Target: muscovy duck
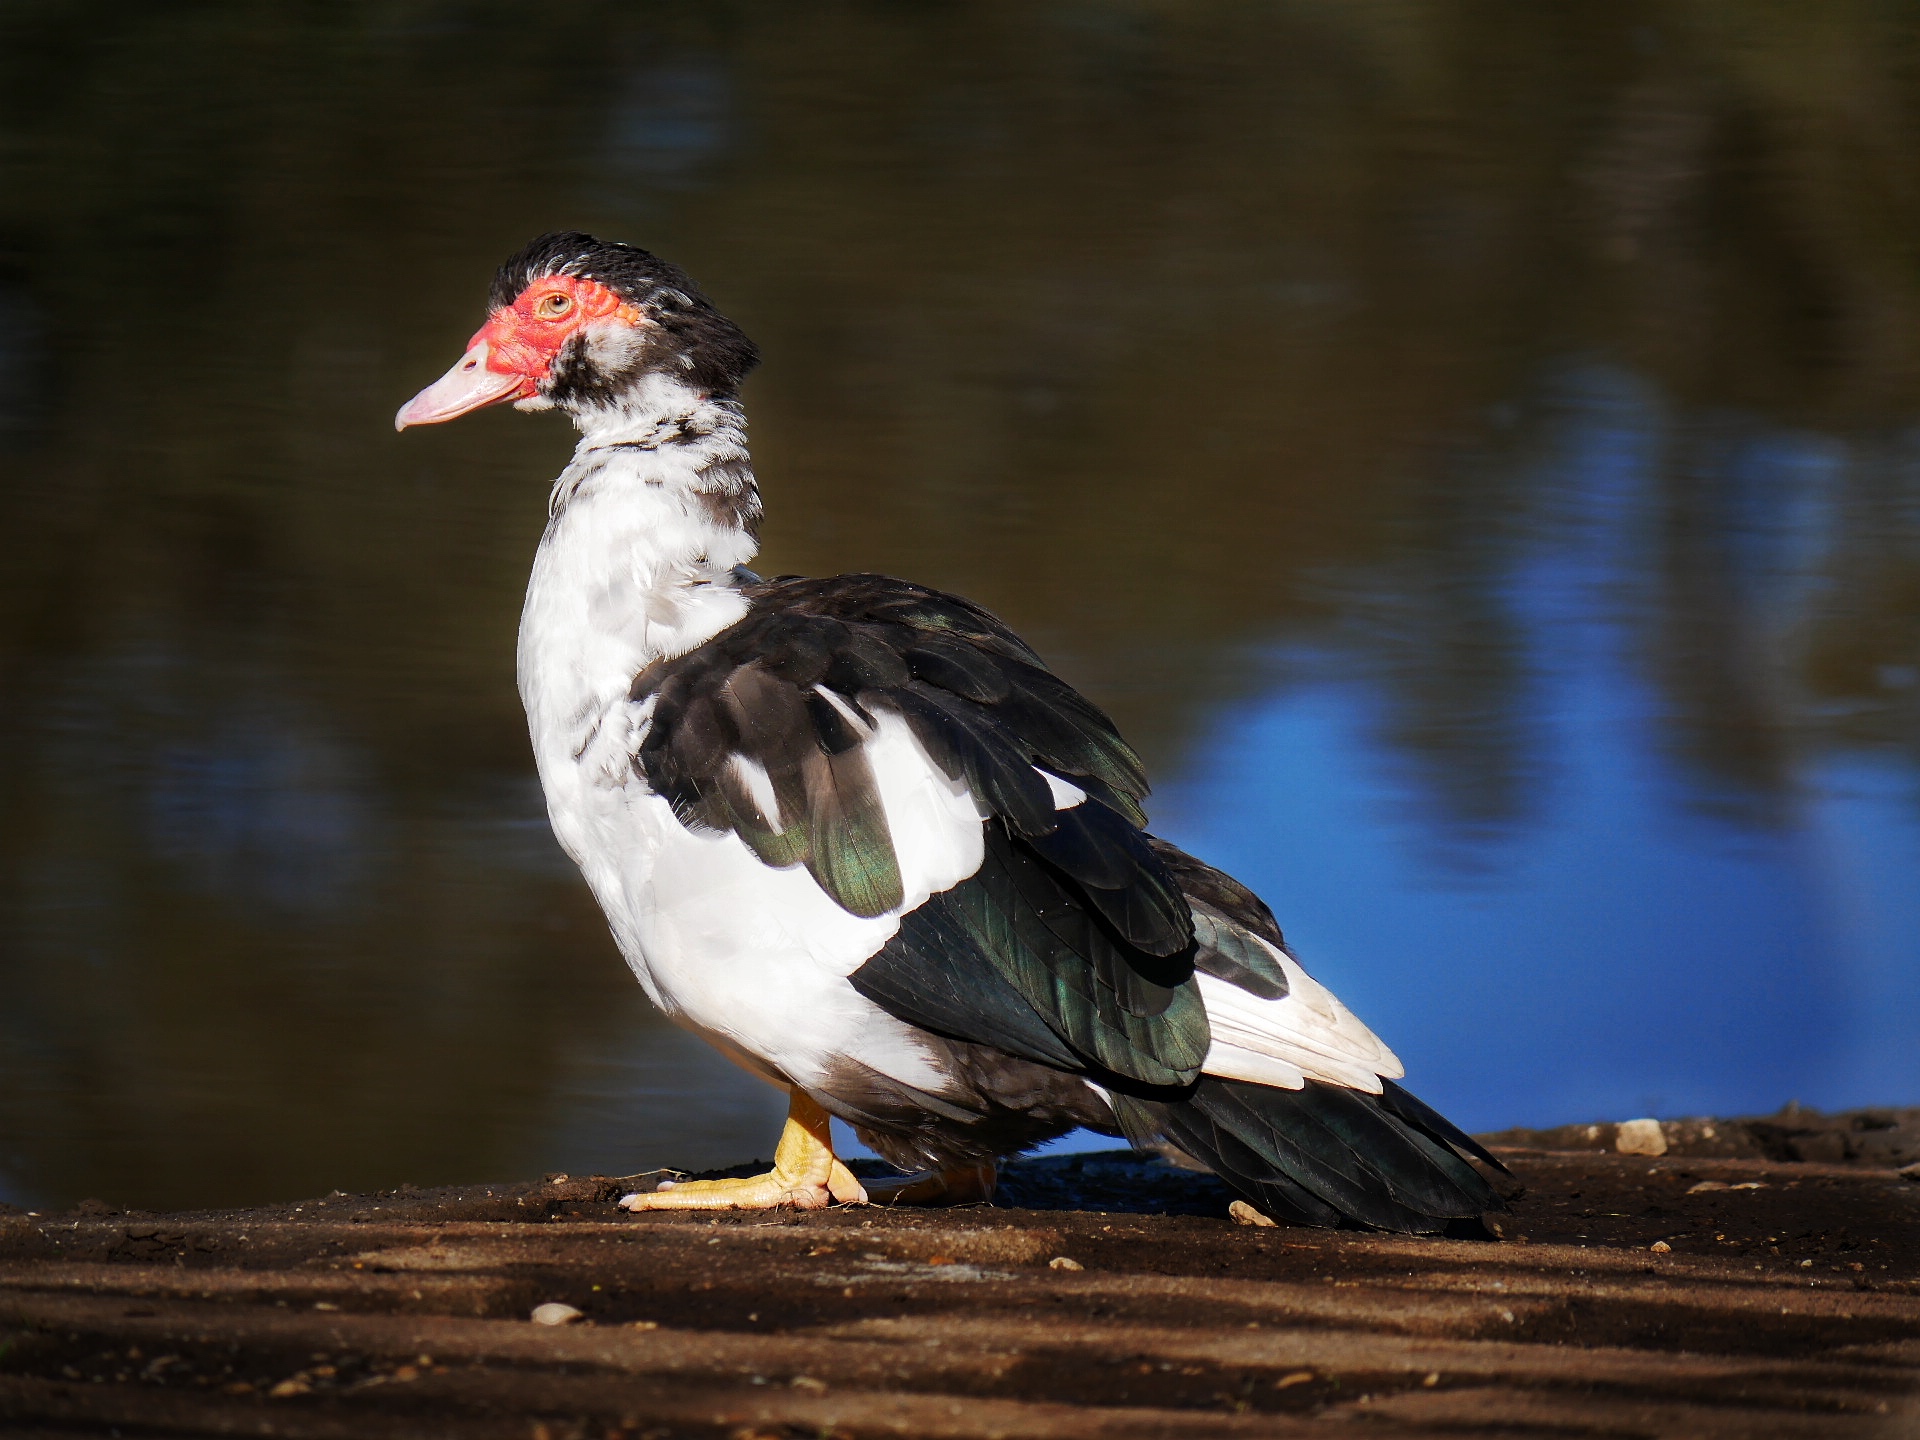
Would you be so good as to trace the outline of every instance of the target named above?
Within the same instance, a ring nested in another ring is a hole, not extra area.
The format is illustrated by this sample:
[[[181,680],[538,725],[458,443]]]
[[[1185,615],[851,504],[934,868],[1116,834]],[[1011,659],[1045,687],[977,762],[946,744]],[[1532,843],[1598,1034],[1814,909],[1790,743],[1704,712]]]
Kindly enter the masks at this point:
[[[772,1172],[749,1179],[685,1182],[625,1198],[627,1209],[812,1207],[869,1197],[832,1149],[830,1114],[903,1171],[924,1171],[887,1198],[927,1202],[989,1196],[998,1160],[1081,1126],[1197,1158],[1269,1218],[1429,1233],[1502,1204],[1469,1157],[1497,1166],[1486,1150],[1400,1086],[1397,1058],[1291,955],[1268,907],[1233,879],[1146,832],[1142,765],[1110,721],[989,612],[961,598],[877,574],[763,579],[750,572],[762,512],[738,393],[758,351],[681,270],[638,248],[571,232],[536,238],[497,271],[484,324],[453,368],[399,411],[396,428],[442,422],[494,404],[567,412],[583,436],[554,488],[520,623],[517,674],[554,832],[597,896],[623,955],[657,1006],[791,1097]]]

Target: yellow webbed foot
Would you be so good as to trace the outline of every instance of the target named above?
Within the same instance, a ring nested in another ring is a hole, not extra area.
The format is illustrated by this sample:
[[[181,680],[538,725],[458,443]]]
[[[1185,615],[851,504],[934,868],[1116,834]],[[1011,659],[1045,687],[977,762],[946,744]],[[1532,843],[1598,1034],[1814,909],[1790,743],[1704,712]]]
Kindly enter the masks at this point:
[[[792,1092],[788,1119],[777,1147],[772,1171],[758,1176],[704,1181],[663,1181],[655,1192],[630,1194],[619,1201],[620,1207],[632,1212],[677,1209],[822,1209],[832,1202],[863,1203],[868,1198],[863,1186],[833,1153],[828,1113],[803,1092]]]

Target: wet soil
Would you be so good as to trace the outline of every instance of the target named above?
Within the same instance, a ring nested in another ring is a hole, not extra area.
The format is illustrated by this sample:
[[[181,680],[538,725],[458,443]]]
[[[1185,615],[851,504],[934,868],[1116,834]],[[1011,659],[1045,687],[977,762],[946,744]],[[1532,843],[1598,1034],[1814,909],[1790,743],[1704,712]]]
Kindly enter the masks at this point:
[[[1425,1239],[1233,1224],[1219,1182],[1136,1152],[1045,1158],[1011,1166],[998,1204],[934,1211],[845,1208],[812,1213],[626,1216],[613,1200],[651,1177],[549,1177],[537,1183],[331,1196],[267,1209],[144,1215],[92,1201],[67,1214],[0,1213],[0,1433],[10,1436],[514,1437],[518,1440],[819,1437],[1293,1436],[1352,1421],[1381,1436],[1920,1436],[1920,1183],[1857,1155],[1837,1162],[1683,1152],[1748,1122],[1719,1122],[1711,1138],[1677,1132],[1658,1157],[1606,1150],[1582,1128],[1520,1137],[1592,1148],[1503,1145],[1514,1197],[1483,1239]],[[572,1324],[536,1325],[530,1313],[555,1301],[580,1312]]]

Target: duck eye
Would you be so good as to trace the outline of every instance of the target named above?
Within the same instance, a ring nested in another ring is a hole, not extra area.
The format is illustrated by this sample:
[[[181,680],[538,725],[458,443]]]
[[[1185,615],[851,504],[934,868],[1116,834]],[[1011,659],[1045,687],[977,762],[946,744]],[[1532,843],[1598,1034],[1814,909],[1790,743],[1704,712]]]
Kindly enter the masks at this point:
[[[551,292],[539,298],[534,307],[534,312],[537,317],[544,319],[558,319],[568,314],[574,308],[574,302],[570,296],[560,292]]]

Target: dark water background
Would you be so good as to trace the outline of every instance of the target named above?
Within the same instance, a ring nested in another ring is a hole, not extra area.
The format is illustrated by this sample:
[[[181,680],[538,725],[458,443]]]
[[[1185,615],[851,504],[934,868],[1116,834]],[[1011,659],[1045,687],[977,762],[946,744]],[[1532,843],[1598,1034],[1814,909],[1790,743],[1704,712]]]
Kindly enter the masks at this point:
[[[511,676],[516,609],[566,427],[503,412],[396,438],[392,410],[459,353],[497,260],[534,232],[577,226],[644,243],[690,268],[767,351],[749,391],[774,570],[881,569],[965,592],[998,609],[1123,722],[1158,775],[1157,826],[1262,889],[1307,961],[1402,1052],[1417,1089],[1469,1125],[1920,1100],[1920,8],[1896,3],[1094,3],[14,3],[0,16],[0,1200],[190,1204],[566,1169],[726,1162],[768,1149],[780,1101],[651,1015],[545,827]]]

